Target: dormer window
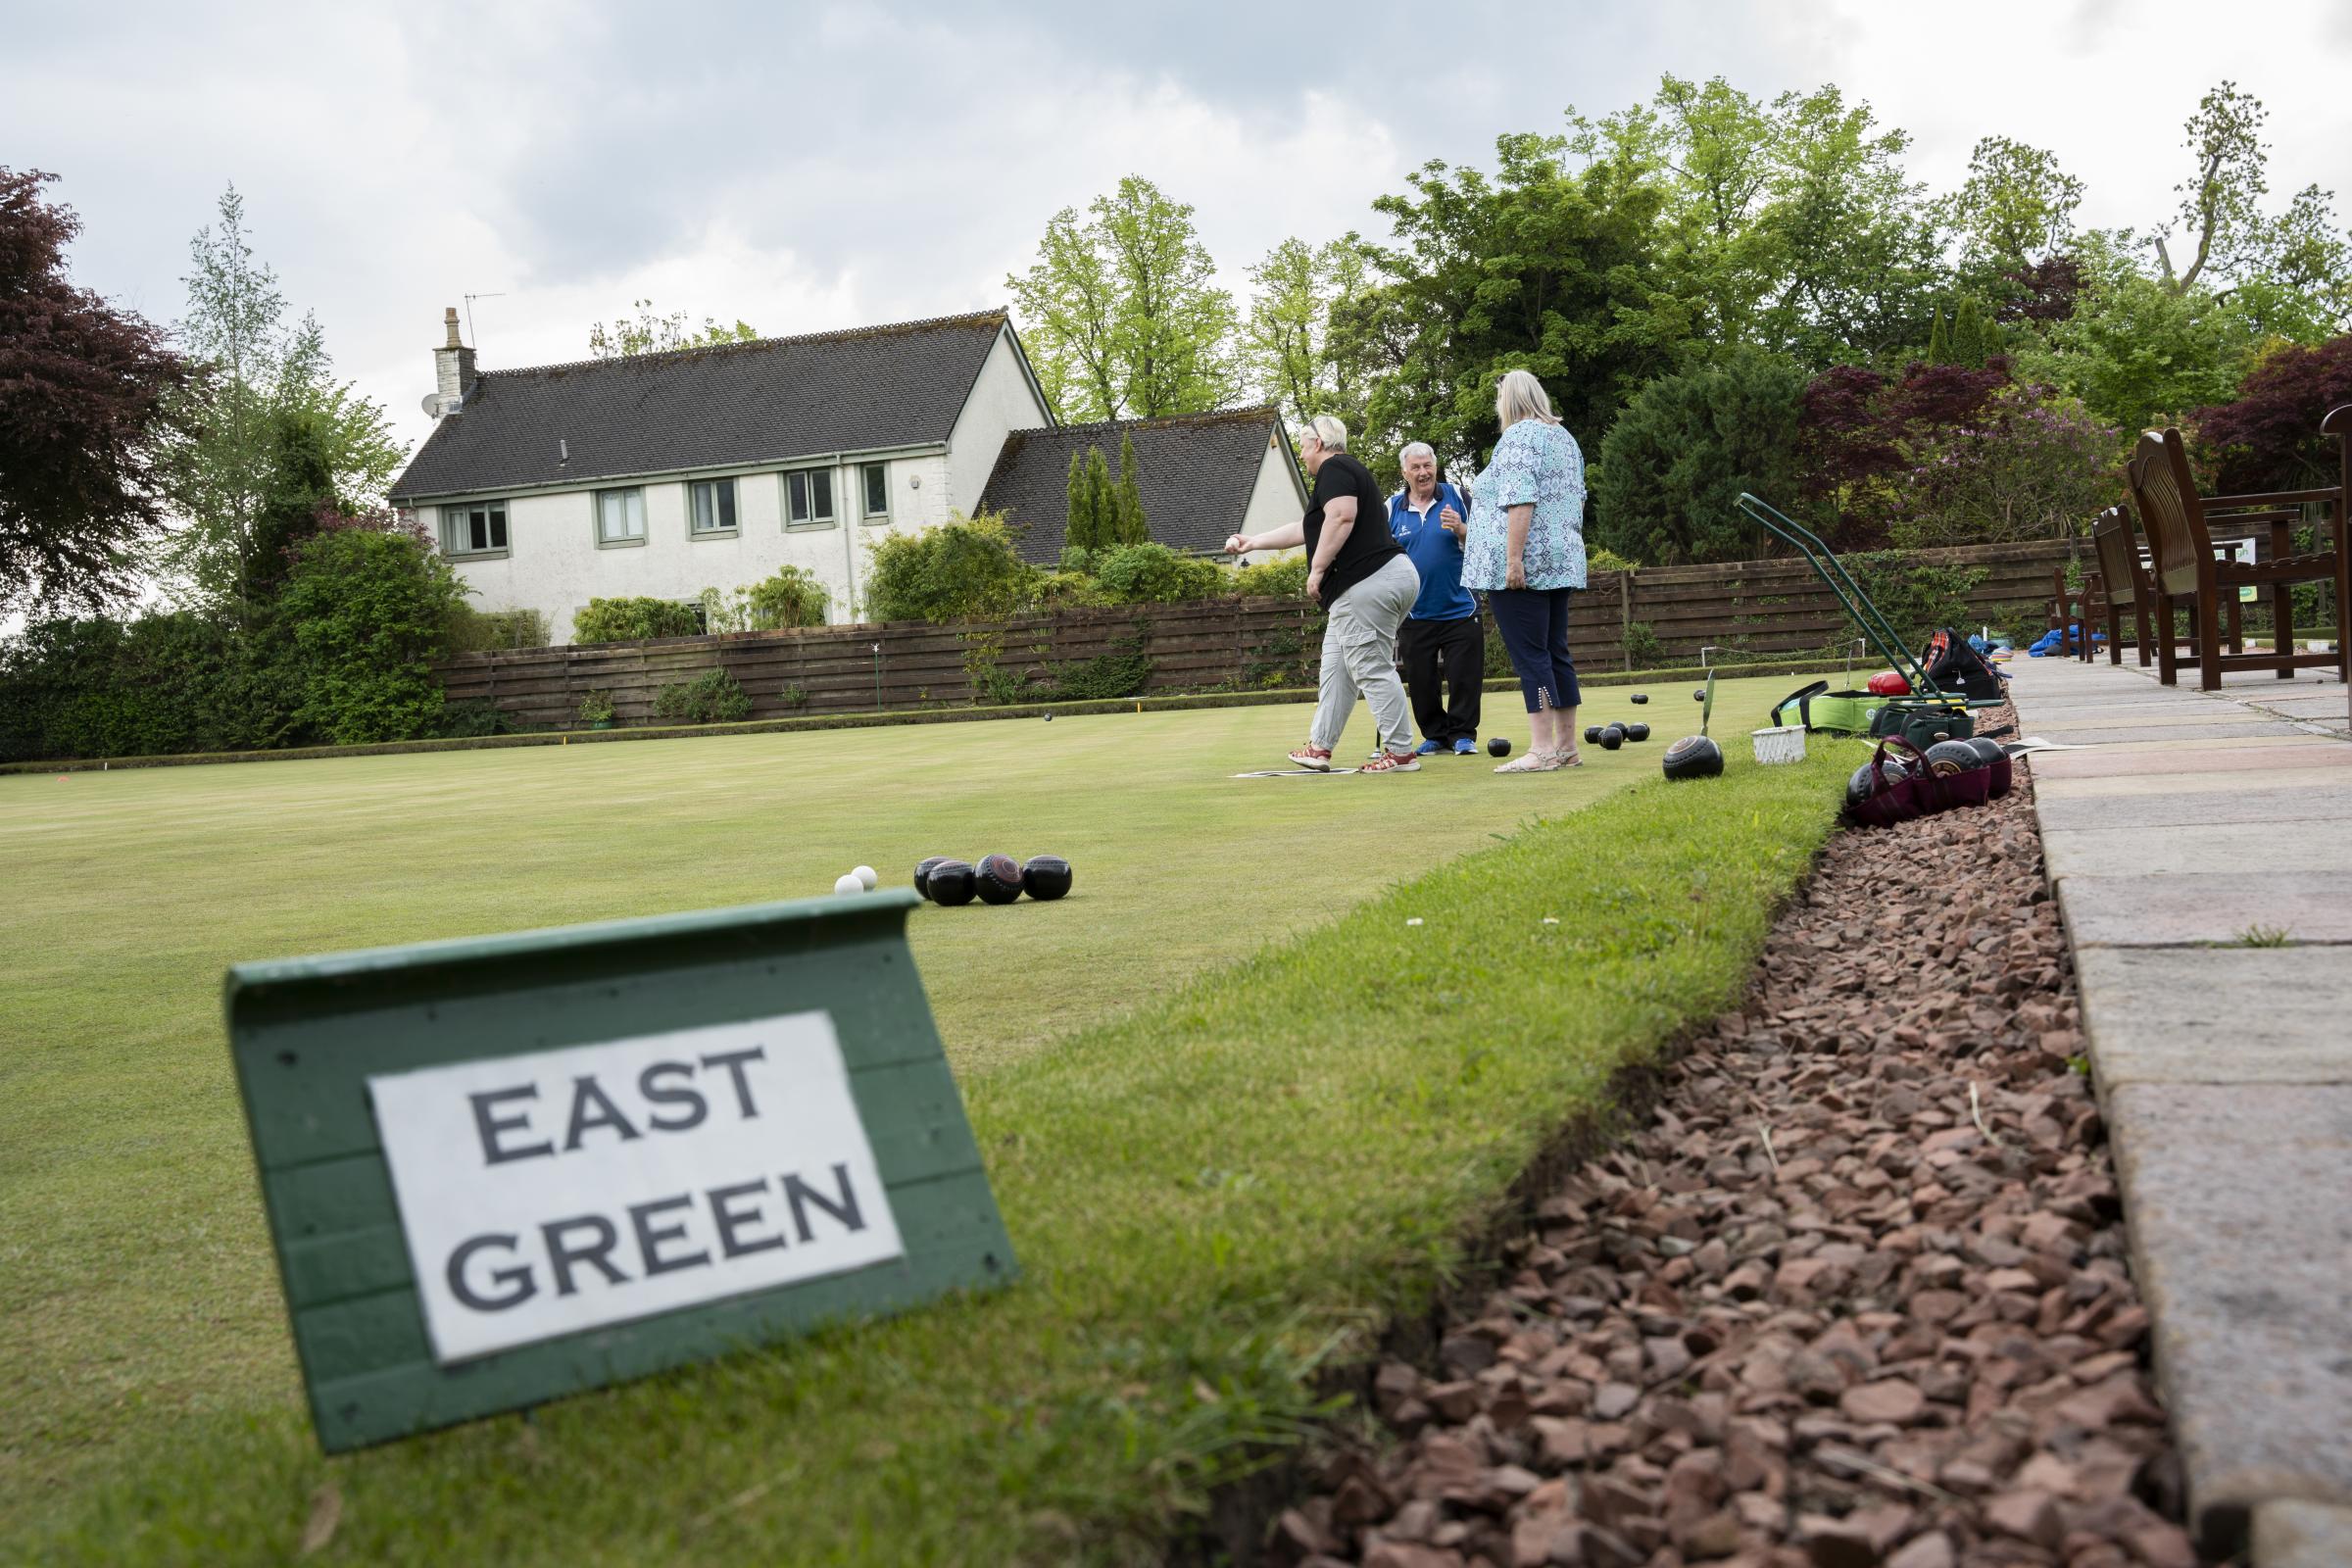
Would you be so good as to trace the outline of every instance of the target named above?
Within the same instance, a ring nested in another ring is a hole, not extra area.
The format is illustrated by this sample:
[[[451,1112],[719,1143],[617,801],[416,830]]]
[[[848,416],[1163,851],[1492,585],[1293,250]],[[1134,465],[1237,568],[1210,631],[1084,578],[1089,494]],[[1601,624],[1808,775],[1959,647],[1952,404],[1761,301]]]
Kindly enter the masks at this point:
[[[690,530],[697,537],[731,535],[737,533],[736,481],[730,478],[690,482],[688,486]]]

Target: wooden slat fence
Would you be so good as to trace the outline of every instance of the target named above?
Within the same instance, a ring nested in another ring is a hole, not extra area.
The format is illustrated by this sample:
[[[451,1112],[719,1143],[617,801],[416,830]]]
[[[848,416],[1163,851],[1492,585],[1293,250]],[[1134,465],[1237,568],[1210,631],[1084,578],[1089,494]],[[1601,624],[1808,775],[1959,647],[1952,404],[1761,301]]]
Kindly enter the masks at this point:
[[[437,667],[449,701],[489,701],[519,727],[576,727],[580,703],[593,690],[610,696],[619,724],[653,723],[660,689],[716,667],[729,671],[753,702],[752,717],[970,705],[980,702],[1103,695],[1100,679],[1139,654],[1150,665],[1136,695],[1312,685],[1320,651],[1322,616],[1302,602],[1232,598],[1196,604],[1085,610],[962,626],[898,622],[460,655]],[[1664,663],[1694,663],[1702,647],[1716,647],[1724,658],[1813,653],[1855,635],[1836,601],[1800,560],[1596,573],[1571,610],[1571,646],[1581,666],[1598,671],[1628,668],[1629,630],[1646,626]],[[1969,597],[1972,610],[1987,617],[2006,608],[2047,600],[2052,568],[2067,560],[2069,545],[2052,543],[1915,553],[1913,561],[1984,569],[1985,579]]]

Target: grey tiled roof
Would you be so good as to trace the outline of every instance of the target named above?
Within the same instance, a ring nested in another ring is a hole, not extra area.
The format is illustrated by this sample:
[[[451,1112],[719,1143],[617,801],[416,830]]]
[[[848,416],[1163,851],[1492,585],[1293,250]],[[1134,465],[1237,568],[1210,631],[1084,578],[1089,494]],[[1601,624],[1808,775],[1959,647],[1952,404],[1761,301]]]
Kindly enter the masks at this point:
[[[946,441],[1006,316],[1002,311],[627,358],[479,373],[461,413],[441,418],[390,494],[397,500],[737,465]]]
[[[1265,451],[1282,426],[1273,408],[1257,407],[1202,415],[1012,431],[1007,438],[980,501],[983,509],[1004,513],[1015,526],[1019,552],[1029,562],[1053,565],[1060,558],[1067,521],[1067,477],[1072,454],[1099,446],[1116,478],[1122,435],[1133,434],[1139,488],[1152,539],[1182,551],[1214,551],[1243,522]],[[1292,453],[1286,432],[1282,437],[1286,458]]]

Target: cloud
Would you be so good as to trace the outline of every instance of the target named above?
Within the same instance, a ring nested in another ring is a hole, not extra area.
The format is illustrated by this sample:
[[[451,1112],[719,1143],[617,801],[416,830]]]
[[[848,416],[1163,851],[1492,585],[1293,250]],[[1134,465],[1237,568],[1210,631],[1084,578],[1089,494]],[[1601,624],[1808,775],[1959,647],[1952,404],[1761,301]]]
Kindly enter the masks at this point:
[[[2186,0],[1980,1],[1964,13],[1845,1],[1622,5],[1369,4],[1279,10],[1256,4],[1106,7],[1075,0],[906,0],[890,4],[467,5],[448,0],[323,8],[268,0],[206,6],[131,0],[107,7],[52,8],[14,28],[0,68],[0,140],[13,164],[57,170],[88,227],[74,256],[81,280],[160,318],[179,314],[187,241],[232,177],[246,197],[252,233],[297,310],[316,308],[340,365],[416,438],[442,307],[475,293],[485,366],[579,358],[590,325],[640,299],[782,334],[1000,304],[1005,272],[1026,267],[1047,218],[1137,172],[1189,203],[1229,285],[1280,238],[1380,229],[1369,203],[1426,160],[1483,161],[1503,130],[1558,130],[1567,105],[1601,115],[1647,96],[1664,70],[1770,94],[1835,82],[1915,135],[1914,169],[1940,187],[1956,182],[1978,136],[1999,132],[2051,148],[2090,186],[2085,221],[2146,224],[2170,210],[2180,122],[2212,80],[2230,74],[2271,104],[2275,191],[2340,177],[2329,157],[2352,130],[2352,103],[2335,92],[2352,50],[2340,4],[2290,0],[2256,25],[2218,30]]]

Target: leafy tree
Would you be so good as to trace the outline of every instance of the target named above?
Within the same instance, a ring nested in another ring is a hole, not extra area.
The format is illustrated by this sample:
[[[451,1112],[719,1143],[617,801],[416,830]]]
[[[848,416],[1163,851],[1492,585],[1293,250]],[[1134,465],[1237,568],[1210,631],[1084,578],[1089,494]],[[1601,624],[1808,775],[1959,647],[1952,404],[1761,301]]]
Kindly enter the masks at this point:
[[[1122,431],[1118,474],[1115,492],[1115,542],[1122,545],[1142,545],[1150,541],[1149,524],[1141,499],[1135,451],[1131,431]]]
[[[188,312],[179,324],[182,340],[208,372],[175,401],[175,416],[193,433],[172,447],[165,471],[172,501],[182,524],[163,541],[153,563],[189,601],[254,621],[262,588],[251,577],[268,553],[257,540],[257,522],[275,483],[286,420],[302,415],[314,420],[335,497],[347,508],[373,505],[405,457],[381,407],[358,394],[352,383],[335,381],[318,321],[309,314],[289,329],[282,322],[287,304],[270,268],[256,261],[246,234],[242,200],[231,185],[219,204],[219,226],[200,229],[191,245]],[[272,555],[264,576],[277,574]]]
[[[140,548],[160,531],[159,459],[174,432],[174,412],[189,372],[157,326],[68,281],[64,251],[81,227],[72,209],[44,200],[40,187],[55,175],[0,166],[0,613],[48,607],[104,605],[131,592]]]
[[[1206,412],[1227,402],[1236,384],[1231,346],[1237,318],[1232,297],[1213,283],[1214,264],[1199,238],[1192,206],[1172,201],[1149,180],[1130,174],[1109,194],[1094,199],[1083,221],[1074,209],[1064,209],[1050,220],[1035,263],[1025,274],[1010,274],[1005,281],[1026,323],[1025,342],[1046,393],[1061,418],[1076,422]]]
[[[2231,272],[2252,254],[2260,222],[2259,200],[2267,189],[2267,146],[2259,135],[2268,112],[2259,99],[2226,80],[2205,94],[2184,126],[2186,148],[2194,155],[2196,172],[2175,188],[2181,201],[2172,223],[2157,232],[2151,240],[2165,285],[2177,295],[2193,287],[2208,270]],[[2178,268],[2170,247],[2177,230],[2195,244],[2186,266]]]
[[[1314,249],[1295,237],[1283,241],[1250,271],[1256,290],[1241,331],[1241,362],[1260,396],[1298,423],[1320,413],[1333,412],[1356,429],[1363,393],[1359,363],[1334,350],[1335,314],[1365,289],[1366,250],[1353,232]]]
[[[1508,368],[1528,368],[1544,380],[1568,426],[1590,444],[1642,383],[1672,367],[1688,336],[1689,311],[1669,296],[1654,241],[1664,199],[1657,185],[1609,161],[1570,171],[1565,138],[1511,133],[1498,139],[1495,174],[1433,162],[1407,176],[1410,194],[1383,196],[1374,205],[1395,226],[1396,244],[1370,253],[1381,279],[1334,328],[1369,381],[1361,449],[1378,473],[1395,478],[1394,451],[1406,439],[1426,440],[1457,467],[1499,437],[1493,409],[1494,384]]]
[[[2338,483],[2341,470],[2337,439],[2319,434],[2319,421],[2331,409],[2352,403],[2352,335],[2343,335],[2312,348],[2282,344],[2255,364],[2231,401],[2198,410],[2193,417],[2200,443],[2212,459],[2221,490],[2237,494],[2320,487]]]
[[[435,732],[445,700],[431,664],[441,655],[452,610],[469,592],[422,531],[403,528],[381,512],[334,517],[299,547],[275,606],[290,631],[303,693],[300,719],[324,738],[339,745],[408,739]]]
[[[275,639],[251,637],[237,627],[188,612],[151,613],[128,621],[100,617],[36,619],[0,645],[0,760],[97,758],[245,750],[280,744],[290,738],[293,708],[299,701]]]
[[[689,328],[687,312],[656,315],[651,299],[631,301],[634,317],[617,318],[612,323],[595,322],[588,336],[592,357],[603,360],[756,340],[760,336],[755,327],[739,318],[729,327],[707,316],[699,329]]]
[[[1945,220],[1961,241],[1965,258],[1979,269],[1998,274],[2020,270],[2064,249],[2072,233],[2073,216],[2084,193],[2082,181],[2063,172],[2052,153],[1999,135],[1981,138],[1972,154],[1967,180],[1945,207]]]
[[[1981,303],[1974,294],[1962,296],[1955,315],[1950,339],[1948,362],[1973,369],[1984,368],[1987,361],[1998,349]]]
[[[1065,551],[1093,552],[1105,543],[1094,504],[1094,492],[1084,451],[1073,450],[1066,483]]]
[[[2229,284],[2247,297],[2234,302],[2267,329],[2311,341],[2342,330],[2352,317],[2352,254],[2332,206],[2333,195],[2314,184],[2295,194],[2281,214],[2264,214],[2269,147],[2261,135],[2268,112],[2259,99],[2226,80],[2207,93],[2184,125],[2184,145],[2196,162],[2191,177],[2176,187],[2180,202],[2173,220],[2151,237],[2160,280],[2175,295],[2185,295],[2202,285]],[[2175,237],[2193,246],[2184,265],[2172,252]]]
[[[946,524],[914,533],[894,533],[870,542],[864,593],[866,614],[874,620],[920,620],[938,623],[1010,615],[1031,601],[1044,574],[1020,560],[1003,517],[989,513],[966,517],[957,513]]]
[[[2020,354],[2019,372],[2031,380],[2047,382],[2082,399],[2099,421],[2132,433],[2229,400],[2260,340],[2256,326],[2232,300],[2203,288],[2177,289],[2134,269],[2125,254],[2096,242],[2083,250],[2086,281],[2070,316],[2049,327],[2042,347]]]
[[[1772,539],[1749,523],[1734,505],[1741,491],[1752,491],[1787,509],[1796,507],[1803,485],[1796,436],[1807,375],[1792,360],[1753,349],[1740,349],[1716,364],[1653,380],[1637,395],[1610,428],[1593,472],[1593,544],[1623,556],[1663,564],[1753,558],[1772,553]]]
[[[1088,448],[1087,474],[1090,513],[1094,520],[1094,548],[1107,548],[1121,542],[1117,490],[1105,457],[1101,447]]]
[[[1954,357],[1941,307],[1937,306],[1933,318],[1926,359],[1928,363],[1938,365],[1953,363]]]
[[[1691,314],[1691,335],[1713,345],[1747,343],[1787,352],[1816,366],[1842,357],[1877,358],[1920,341],[1933,294],[1942,277],[1938,212],[1900,166],[1909,138],[1900,130],[1880,128],[1867,103],[1848,103],[1835,86],[1762,102],[1716,78],[1700,86],[1667,74],[1655,98],[1593,123],[1571,112],[1575,150],[1665,194],[1662,257],[1673,294]]]

